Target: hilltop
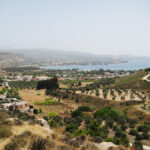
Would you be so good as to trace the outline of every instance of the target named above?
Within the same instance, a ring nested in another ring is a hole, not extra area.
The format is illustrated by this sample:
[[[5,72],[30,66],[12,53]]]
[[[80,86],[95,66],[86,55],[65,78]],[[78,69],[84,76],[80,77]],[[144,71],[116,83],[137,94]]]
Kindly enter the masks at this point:
[[[132,58],[128,56],[123,56],[117,57],[119,56],[103,55],[99,55],[83,52],[78,52],[62,50],[43,49],[21,49],[17,50],[6,50],[5,52],[8,57],[8,54],[15,56],[16,56],[16,60],[14,59],[12,60],[15,62],[21,62],[22,65],[22,62],[17,59],[17,55],[20,59],[21,58],[25,65],[27,64],[34,65],[74,65],[86,65],[91,64],[95,65],[104,64],[115,64],[124,62]]]

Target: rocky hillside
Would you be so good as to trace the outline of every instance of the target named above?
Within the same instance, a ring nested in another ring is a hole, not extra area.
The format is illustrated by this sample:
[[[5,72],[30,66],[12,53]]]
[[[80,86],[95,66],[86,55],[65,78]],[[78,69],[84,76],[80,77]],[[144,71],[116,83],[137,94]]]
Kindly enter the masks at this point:
[[[7,52],[0,52],[0,68],[9,67],[11,67],[20,65],[27,64],[28,63],[28,59],[23,56],[24,55],[18,54]]]

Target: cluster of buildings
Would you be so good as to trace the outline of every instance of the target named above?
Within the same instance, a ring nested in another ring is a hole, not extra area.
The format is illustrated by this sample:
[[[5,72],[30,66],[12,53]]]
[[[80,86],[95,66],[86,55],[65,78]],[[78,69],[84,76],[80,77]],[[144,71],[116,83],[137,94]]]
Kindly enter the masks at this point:
[[[18,75],[14,77],[10,77],[9,75],[9,79],[7,79],[7,83],[9,81],[40,81],[50,79],[50,77],[46,76],[37,76],[35,77],[31,75]],[[4,79],[5,83],[6,81],[5,82],[6,79]]]
[[[88,79],[93,80],[95,80],[103,78],[110,78],[121,77],[126,76],[130,74],[130,72],[126,72],[122,74],[115,72],[116,73],[105,72],[105,74],[104,75],[100,75],[92,74],[94,75],[87,74],[87,75],[83,77],[84,76],[76,77],[66,77],[62,76],[64,77],[59,77],[58,79],[59,81],[66,80],[80,80],[80,81]]]
[[[28,102],[24,101],[20,101],[18,102],[14,102],[4,103],[0,105],[1,108],[7,111],[12,110],[18,110],[22,112],[26,112],[29,111],[29,106],[30,106]]]

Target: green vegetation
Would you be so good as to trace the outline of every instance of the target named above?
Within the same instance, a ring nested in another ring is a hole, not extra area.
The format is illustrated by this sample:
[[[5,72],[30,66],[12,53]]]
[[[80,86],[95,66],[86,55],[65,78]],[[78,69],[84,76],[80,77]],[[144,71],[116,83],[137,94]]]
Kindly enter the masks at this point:
[[[125,114],[121,111],[118,109],[113,109],[105,107],[103,107],[103,108],[95,112],[94,115],[95,118],[102,117],[104,119],[110,118],[116,121],[120,120],[121,118],[121,120],[124,119],[125,119]]]
[[[31,67],[13,67],[2,69],[8,72],[22,72],[35,70],[39,70],[39,68],[30,66]]]
[[[35,81],[13,81],[9,82],[9,84],[11,88],[22,89],[27,89],[25,88],[30,89],[35,89],[37,86],[37,82]]]
[[[139,71],[137,72],[132,74],[118,79],[117,78],[114,84],[112,84],[112,87],[131,89],[135,89],[148,90],[149,92],[150,87],[150,83],[141,79],[148,74],[146,73],[148,72],[143,71]]]
[[[40,81],[38,82],[37,86],[37,90],[44,89],[51,90],[59,88],[58,82],[57,78],[54,77],[54,78],[48,80]]]
[[[89,135],[92,137],[98,137],[102,140],[112,142],[118,145],[123,145],[126,147],[130,146],[129,145],[129,140],[125,131],[125,130],[129,127],[124,124],[130,121],[127,119],[125,113],[120,110],[116,108],[110,108],[104,107],[99,110],[98,110],[92,115],[95,117],[93,117],[85,113],[91,111],[88,106],[80,106],[79,108],[72,112],[71,116],[73,117],[71,118],[64,118],[64,123],[66,124],[65,131],[70,133],[75,136],[85,136]],[[115,134],[114,137],[108,137],[109,133],[109,130],[114,130]],[[85,128],[81,128],[80,126],[84,120],[85,124]],[[102,125],[102,121],[105,121],[105,125]],[[117,126],[114,125],[115,121],[117,124]]]
[[[59,103],[58,100],[53,100],[48,98],[47,100],[46,98],[44,102],[36,102],[33,104],[38,105],[49,105],[58,104]]]
[[[5,87],[0,91],[0,94],[4,94],[8,89],[9,88]]]
[[[9,91],[8,89],[7,98],[14,98],[21,99],[19,95],[18,90],[17,90],[13,88],[12,87]]]
[[[55,112],[50,112],[48,115],[48,117],[55,117],[59,115]]]

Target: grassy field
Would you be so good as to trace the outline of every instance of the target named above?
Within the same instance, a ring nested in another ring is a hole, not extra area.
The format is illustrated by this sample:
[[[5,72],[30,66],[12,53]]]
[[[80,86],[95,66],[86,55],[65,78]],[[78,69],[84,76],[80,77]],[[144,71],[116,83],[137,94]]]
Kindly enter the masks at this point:
[[[126,76],[116,80],[117,81],[113,84],[116,86],[125,84],[129,84],[140,81],[141,79],[142,81],[142,78],[146,75],[148,74],[144,71],[140,71],[138,72],[137,72],[133,74]]]
[[[124,88],[133,89],[138,89],[150,91],[150,83],[146,81],[142,80],[144,76],[146,76],[148,73],[144,71],[140,71],[138,72],[137,72],[133,74],[117,79],[116,80],[114,84],[113,83],[112,87]]]
[[[23,89],[25,90],[20,90],[19,93],[20,97],[22,97],[22,98],[30,103],[30,105],[32,105],[35,107],[33,108],[42,109],[43,113],[42,114],[38,114],[39,117],[42,117],[43,115],[47,115],[51,112],[56,112],[61,115],[65,115],[72,110],[76,109],[78,106],[79,105],[74,102],[70,100],[61,100],[61,103],[60,104],[48,105],[36,105],[37,101],[38,103],[42,103],[45,102],[45,99],[49,99],[49,97],[45,95],[45,90],[35,90]],[[50,98],[55,100],[57,99],[55,98]]]

